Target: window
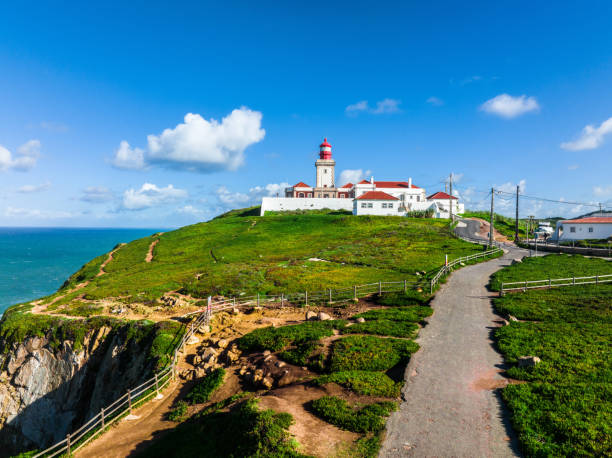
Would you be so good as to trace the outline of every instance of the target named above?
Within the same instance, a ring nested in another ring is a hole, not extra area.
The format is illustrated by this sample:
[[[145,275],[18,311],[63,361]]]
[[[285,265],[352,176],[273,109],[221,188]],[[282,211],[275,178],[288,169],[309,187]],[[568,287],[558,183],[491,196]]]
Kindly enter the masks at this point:
[[[592,228],[594,227],[589,227],[588,231],[591,233],[592,233],[594,229]]]
[[[574,233],[575,231],[576,233],[576,227],[570,227],[570,232]]]
[[[410,200],[413,200],[414,196],[411,195],[410,198]]]
[[[368,203],[368,208],[373,208],[373,203]]]
[[[304,193],[300,192],[299,194],[298,192],[298,197],[303,198],[304,197]]]
[[[387,203],[382,203],[382,208],[387,208]]]
[[[420,202],[420,196],[417,196],[417,201]]]
[[[327,169],[324,169],[324,173],[327,174]]]
[[[329,194],[323,194],[325,195],[322,197],[327,198],[329,197]]]
[[[361,208],[367,208],[367,203],[363,202],[361,204]]]
[[[388,208],[393,208],[393,203],[388,203]]]
[[[312,193],[308,193],[308,197],[312,197]]]

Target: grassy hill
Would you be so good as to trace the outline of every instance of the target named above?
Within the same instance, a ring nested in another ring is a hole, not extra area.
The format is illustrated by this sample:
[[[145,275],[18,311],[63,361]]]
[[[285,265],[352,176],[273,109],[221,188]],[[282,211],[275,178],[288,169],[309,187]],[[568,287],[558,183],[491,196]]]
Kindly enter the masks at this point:
[[[86,286],[62,298],[58,303],[68,303],[78,297],[93,301],[113,297],[125,302],[153,303],[168,291],[176,291],[202,298],[210,294],[237,295],[244,293],[292,292],[346,287],[381,280],[416,280],[415,271],[430,271],[440,267],[447,253],[450,259],[478,251],[482,249],[452,237],[448,221],[389,217],[375,217],[334,214],[293,214],[258,217],[248,210],[231,212],[209,222],[197,224],[166,233],[137,240],[119,248],[104,269],[105,275],[97,276],[100,266],[107,256],[101,256],[91,261],[69,279],[60,291],[46,300],[50,301],[59,294],[64,294],[80,282],[89,281]],[[158,239],[151,262],[144,262],[151,243]]]

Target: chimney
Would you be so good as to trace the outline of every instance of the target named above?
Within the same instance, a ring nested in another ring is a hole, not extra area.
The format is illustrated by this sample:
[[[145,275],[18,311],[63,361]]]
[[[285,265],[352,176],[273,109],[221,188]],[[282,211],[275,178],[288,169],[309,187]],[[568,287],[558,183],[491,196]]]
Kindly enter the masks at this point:
[[[408,188],[411,189],[412,187],[412,179],[413,178],[409,177],[408,184]]]
[[[370,183],[373,184],[374,184],[374,178],[372,175],[371,178]]]

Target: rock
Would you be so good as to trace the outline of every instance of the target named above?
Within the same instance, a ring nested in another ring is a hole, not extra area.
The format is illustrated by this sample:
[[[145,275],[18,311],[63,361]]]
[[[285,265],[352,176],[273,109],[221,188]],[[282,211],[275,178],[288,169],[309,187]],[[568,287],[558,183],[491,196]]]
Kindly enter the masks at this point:
[[[263,370],[259,369],[256,369],[253,374],[253,375],[252,379],[254,384],[257,384],[263,379],[264,375]]]
[[[193,380],[205,377],[207,375],[207,371],[205,367],[197,367],[193,372]]]
[[[271,355],[271,351],[270,350],[266,350],[263,352],[263,356],[266,357],[270,355]]]
[[[331,320],[331,316],[328,314],[324,312],[319,312],[317,316],[318,318],[318,320],[322,321]]]
[[[206,363],[213,363],[215,362],[217,357],[217,353],[214,349],[210,348],[207,348],[201,355],[201,362]]]
[[[518,322],[519,320],[515,317],[512,315],[508,315],[508,320],[511,322]]]
[[[502,326],[508,326],[509,324],[508,320],[504,319],[502,319]]]
[[[318,319],[317,318],[317,316],[316,312],[310,310],[306,312],[305,317],[306,321],[310,321]]]
[[[211,328],[210,325],[206,324],[204,324],[199,327],[198,332],[203,333],[201,334],[206,334],[211,332]]]
[[[513,259],[511,264],[513,265],[517,264],[522,263],[522,259],[518,258],[514,258],[516,259]]]
[[[266,376],[261,381],[262,387],[263,385],[266,389],[270,389],[272,388],[274,384],[274,380],[272,377]]]
[[[226,359],[226,361],[230,364],[232,364],[239,359],[239,357],[236,353],[229,351],[225,353]]]
[[[417,290],[417,292],[421,293],[422,291],[423,293],[423,289],[420,287],[418,287]]]
[[[414,273],[418,276],[421,276],[421,273],[417,271],[417,272]]]
[[[193,356],[193,360],[192,362],[194,366],[197,366],[202,360],[200,356],[196,354],[196,355]]]
[[[239,309],[236,307],[235,307],[231,309],[232,314],[237,315],[240,313]]]
[[[239,371],[239,375],[243,376],[244,375],[246,374],[249,369],[249,367],[245,365],[246,366],[242,366]]]
[[[228,343],[226,339],[221,339],[217,342],[217,346],[222,349],[226,347],[227,347]]]
[[[287,370],[285,370],[283,375],[278,379],[277,384],[278,387],[281,387],[292,384],[298,380],[297,376],[291,372]]]
[[[536,356],[522,356],[518,358],[518,367],[520,368],[529,367],[533,367],[542,361],[541,360],[540,358]]]
[[[275,364],[276,367],[281,368],[285,366],[286,364],[285,362],[278,360]]]
[[[362,317],[358,317],[356,320],[357,323],[364,323],[366,320]]]
[[[200,342],[200,340],[195,335],[191,335],[186,342],[187,345],[193,345]]]

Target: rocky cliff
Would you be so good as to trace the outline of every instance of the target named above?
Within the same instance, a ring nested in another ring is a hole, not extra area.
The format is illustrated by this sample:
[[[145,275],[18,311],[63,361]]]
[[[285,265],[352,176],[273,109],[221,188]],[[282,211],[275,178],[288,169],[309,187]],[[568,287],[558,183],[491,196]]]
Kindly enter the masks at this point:
[[[0,456],[7,456],[32,449],[41,449],[61,439],[90,418],[103,407],[125,393],[128,388],[136,386],[150,376],[156,361],[149,356],[153,336],[144,333],[144,338],[134,338],[130,323],[117,326],[102,326],[87,330],[81,338],[57,341],[56,335],[49,332],[24,338],[18,341],[4,337],[0,340]]]

